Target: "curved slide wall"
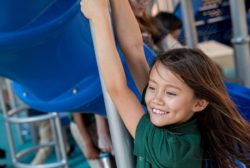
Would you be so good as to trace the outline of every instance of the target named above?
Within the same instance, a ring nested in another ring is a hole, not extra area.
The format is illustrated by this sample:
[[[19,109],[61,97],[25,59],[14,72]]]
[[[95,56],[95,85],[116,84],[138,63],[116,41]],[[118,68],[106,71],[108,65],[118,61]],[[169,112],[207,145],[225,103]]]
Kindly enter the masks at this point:
[[[21,99],[32,107],[41,111],[55,111],[59,112],[68,111],[91,112],[97,113],[105,115],[104,105],[95,57],[89,24],[87,19],[80,12],[79,0],[53,0],[55,1],[47,0],[40,1],[24,0],[21,2],[17,0],[13,1],[3,0],[0,6],[0,75],[9,78],[14,81],[14,88],[17,94]],[[140,99],[140,96],[135,86],[123,57],[122,53],[118,47],[128,80],[128,84]],[[145,46],[145,52],[149,63],[153,61],[154,56],[152,52]]]

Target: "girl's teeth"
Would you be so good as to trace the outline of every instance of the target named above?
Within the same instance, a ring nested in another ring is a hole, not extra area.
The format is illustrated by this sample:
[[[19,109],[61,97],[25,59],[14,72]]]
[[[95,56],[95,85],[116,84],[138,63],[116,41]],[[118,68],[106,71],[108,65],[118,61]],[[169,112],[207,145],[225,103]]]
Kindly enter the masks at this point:
[[[160,111],[162,110],[154,109],[153,108],[153,112],[161,115],[166,114],[166,112]]]

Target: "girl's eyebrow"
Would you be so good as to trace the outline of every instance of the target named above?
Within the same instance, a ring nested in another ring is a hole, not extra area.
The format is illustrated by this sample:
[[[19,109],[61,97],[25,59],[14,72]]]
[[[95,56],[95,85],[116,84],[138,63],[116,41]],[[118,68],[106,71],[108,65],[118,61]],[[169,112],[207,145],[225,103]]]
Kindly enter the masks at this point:
[[[165,84],[165,86],[173,88],[179,90],[180,90],[182,89],[177,86],[172,84]],[[157,82],[153,79],[149,79],[149,83],[150,82],[157,84]]]
[[[150,78],[149,81],[149,82],[158,83],[156,81]]]

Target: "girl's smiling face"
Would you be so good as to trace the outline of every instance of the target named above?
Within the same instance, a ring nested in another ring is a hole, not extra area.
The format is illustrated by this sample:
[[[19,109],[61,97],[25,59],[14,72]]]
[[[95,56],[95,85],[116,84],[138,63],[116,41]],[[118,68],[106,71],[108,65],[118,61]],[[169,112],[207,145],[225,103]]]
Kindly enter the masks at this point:
[[[148,86],[145,97],[145,101],[149,112],[151,122],[156,126],[160,127],[173,124],[178,124],[183,123],[189,120],[194,114],[196,112],[203,110],[200,106],[202,105],[202,100],[195,97],[193,91],[180,77],[169,70],[161,63],[156,63],[153,67],[151,71]]]

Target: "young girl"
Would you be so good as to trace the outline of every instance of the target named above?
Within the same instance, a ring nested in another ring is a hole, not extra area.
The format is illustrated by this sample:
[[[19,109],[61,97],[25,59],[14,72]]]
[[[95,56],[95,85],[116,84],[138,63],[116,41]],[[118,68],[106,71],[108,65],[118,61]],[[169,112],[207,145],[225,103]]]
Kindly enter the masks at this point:
[[[90,21],[93,26],[93,34],[95,41],[96,51],[101,73],[106,87],[120,115],[132,137],[135,138],[135,146],[134,153],[137,157],[137,167],[154,167],[197,168],[202,166],[227,168],[230,167],[237,167],[234,160],[238,159],[248,167],[250,166],[249,156],[250,152],[250,129],[249,125],[240,115],[225,90],[223,81],[215,64],[204,54],[201,51],[193,49],[175,49],[157,57],[155,62],[149,74],[143,51],[140,31],[127,0],[111,0],[112,13],[114,16],[116,33],[127,62],[135,80],[136,84],[140,91],[148,84],[145,97],[148,113],[144,114],[143,108],[131,90],[127,86],[123,69],[115,44],[109,17],[108,6],[106,0],[84,0],[80,9]]]

